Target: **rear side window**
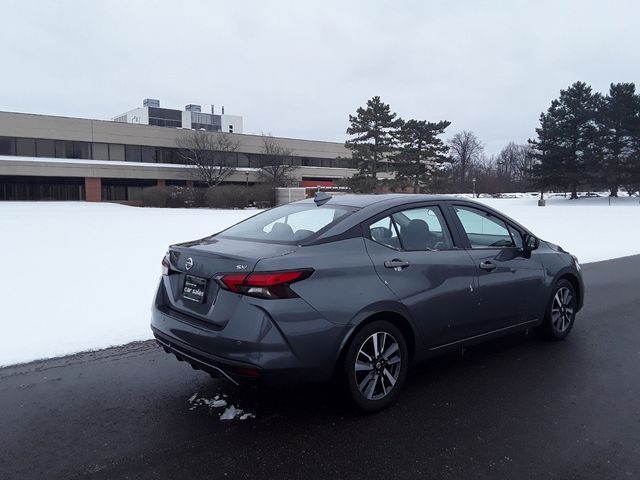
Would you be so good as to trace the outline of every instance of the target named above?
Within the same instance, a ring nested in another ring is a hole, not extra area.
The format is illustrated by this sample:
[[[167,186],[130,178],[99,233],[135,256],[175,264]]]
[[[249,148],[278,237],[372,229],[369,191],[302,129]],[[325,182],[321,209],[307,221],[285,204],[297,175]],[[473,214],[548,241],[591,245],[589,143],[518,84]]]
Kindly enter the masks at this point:
[[[505,222],[481,210],[470,207],[465,207],[455,206],[454,210],[464,229],[472,248],[508,248],[517,246]]]
[[[314,204],[291,204],[271,209],[250,218],[227,229],[220,233],[220,237],[231,237],[241,239],[270,241],[288,243],[295,243],[306,239],[315,234],[346,216],[349,212],[345,207],[325,205],[319,207]]]
[[[421,207],[397,212],[374,223],[369,226],[371,238],[375,241],[393,248],[411,251],[451,249],[453,245],[450,235],[439,208],[435,207]]]

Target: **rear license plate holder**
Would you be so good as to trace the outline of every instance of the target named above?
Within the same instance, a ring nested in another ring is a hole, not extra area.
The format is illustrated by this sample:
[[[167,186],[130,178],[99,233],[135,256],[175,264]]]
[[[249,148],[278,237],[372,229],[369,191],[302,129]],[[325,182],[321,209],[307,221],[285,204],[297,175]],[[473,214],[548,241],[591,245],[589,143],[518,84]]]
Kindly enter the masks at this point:
[[[182,294],[183,298],[193,302],[199,303],[203,303],[205,301],[205,297],[207,285],[207,279],[190,275],[186,275],[183,289]]]

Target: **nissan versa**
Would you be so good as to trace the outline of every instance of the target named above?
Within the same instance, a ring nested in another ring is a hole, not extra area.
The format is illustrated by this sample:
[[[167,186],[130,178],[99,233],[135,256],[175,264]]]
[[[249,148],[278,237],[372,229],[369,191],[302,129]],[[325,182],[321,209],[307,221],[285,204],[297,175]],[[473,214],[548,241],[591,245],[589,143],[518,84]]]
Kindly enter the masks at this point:
[[[210,237],[170,247],[162,263],[163,272],[152,310],[151,330],[162,347],[190,365],[234,382],[257,381],[267,384],[317,382],[339,379],[354,402],[361,408],[373,412],[390,404],[398,394],[411,364],[443,352],[533,327],[553,341],[567,337],[585,297],[579,261],[559,247],[539,239],[517,222],[478,202],[451,197],[420,195],[329,195],[322,193],[313,198],[267,210]]]

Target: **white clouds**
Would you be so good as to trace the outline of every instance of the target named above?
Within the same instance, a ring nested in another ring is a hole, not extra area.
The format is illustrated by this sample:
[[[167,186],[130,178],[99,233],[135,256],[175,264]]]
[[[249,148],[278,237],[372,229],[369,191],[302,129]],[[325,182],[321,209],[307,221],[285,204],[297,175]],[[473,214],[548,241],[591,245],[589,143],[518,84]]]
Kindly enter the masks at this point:
[[[269,131],[276,135],[343,141],[348,114],[373,95],[381,95],[402,117],[452,120],[451,130],[474,129],[493,152],[509,140],[524,141],[533,135],[539,114],[562,89],[580,78],[602,91],[612,81],[635,81],[640,73],[639,33],[633,22],[640,12],[635,2],[550,1],[366,2],[213,2],[205,1],[161,2],[78,2],[22,2],[3,7],[3,28],[0,32],[4,67],[0,109],[7,110],[107,118],[140,103],[147,96],[160,98],[164,105],[180,107],[187,103],[226,105],[228,113],[244,114],[247,132]]]

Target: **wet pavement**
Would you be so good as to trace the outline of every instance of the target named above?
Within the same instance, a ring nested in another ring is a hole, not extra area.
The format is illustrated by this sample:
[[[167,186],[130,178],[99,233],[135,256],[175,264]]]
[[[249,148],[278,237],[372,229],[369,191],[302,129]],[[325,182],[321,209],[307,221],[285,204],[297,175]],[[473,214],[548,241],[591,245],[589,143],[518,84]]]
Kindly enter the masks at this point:
[[[402,395],[391,409],[370,416],[353,411],[330,386],[274,390],[238,389],[180,363],[150,342],[13,367],[0,369],[0,479],[7,480],[93,478],[97,479],[340,478],[537,479],[640,478],[640,256],[585,265],[586,303],[568,340],[549,344],[532,335],[516,335],[433,360],[412,370]]]

